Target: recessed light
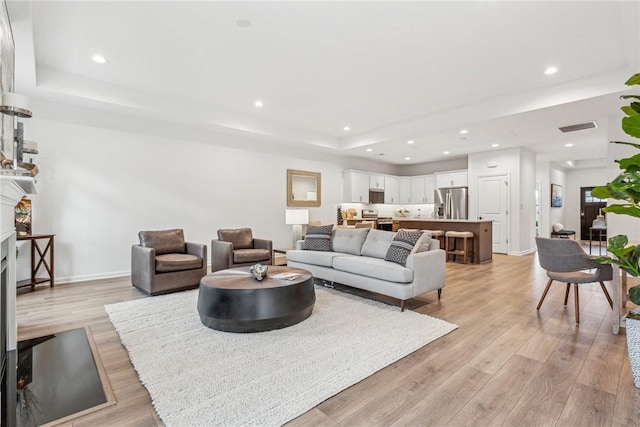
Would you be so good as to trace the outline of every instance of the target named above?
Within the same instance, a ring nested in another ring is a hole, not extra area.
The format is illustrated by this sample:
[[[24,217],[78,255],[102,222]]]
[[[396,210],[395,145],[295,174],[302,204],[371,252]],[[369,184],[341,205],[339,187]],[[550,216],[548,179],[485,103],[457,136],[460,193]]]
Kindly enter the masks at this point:
[[[345,126],[343,129],[343,130],[348,132],[349,131],[352,129],[348,126]]]
[[[572,143],[569,143],[565,144],[565,147],[573,147],[574,144]]]
[[[495,143],[490,146],[493,147],[496,148],[494,147],[499,147],[499,144]]]
[[[407,144],[414,144],[414,140],[409,140],[408,139]]]
[[[550,75],[555,74],[558,70],[558,68],[554,66],[549,66],[549,67],[545,69],[544,74],[546,75]]]
[[[411,160],[411,158],[409,157],[405,157],[405,160]]]
[[[467,129],[463,129],[458,133],[463,134],[468,134],[469,131]]]
[[[450,154],[450,151],[445,151],[442,153],[446,155]]]
[[[251,25],[251,21],[247,19],[239,19],[236,21],[236,25],[240,26],[238,27],[246,28],[250,26]]]
[[[366,150],[367,152],[371,152],[374,150],[371,148],[367,148]]]
[[[106,58],[105,60],[104,56],[97,54],[96,54],[92,56],[92,60],[97,63],[102,64],[106,63]]]
[[[258,108],[264,107],[263,106],[263,101],[259,100],[257,100],[254,102],[254,106]]]

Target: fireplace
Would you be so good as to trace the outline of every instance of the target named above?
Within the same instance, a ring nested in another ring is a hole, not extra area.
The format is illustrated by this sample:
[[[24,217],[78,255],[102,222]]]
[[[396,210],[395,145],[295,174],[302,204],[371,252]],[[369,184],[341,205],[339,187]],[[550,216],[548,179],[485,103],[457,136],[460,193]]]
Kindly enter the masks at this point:
[[[17,426],[16,417],[17,400],[16,389],[17,361],[17,332],[16,309],[16,242],[15,219],[15,207],[27,193],[35,193],[34,178],[13,177],[0,175],[0,263],[1,267],[0,282],[0,348],[1,370],[0,393],[0,426]]]

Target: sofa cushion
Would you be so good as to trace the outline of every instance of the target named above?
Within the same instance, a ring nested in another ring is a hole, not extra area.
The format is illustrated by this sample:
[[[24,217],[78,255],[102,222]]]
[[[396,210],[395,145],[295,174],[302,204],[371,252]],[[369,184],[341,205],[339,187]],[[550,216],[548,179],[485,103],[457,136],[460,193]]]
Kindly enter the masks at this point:
[[[332,251],[332,245],[331,238],[332,234],[333,224],[317,226],[308,225],[307,231],[302,247],[303,250],[321,251]]]
[[[176,253],[165,254],[157,255],[156,258],[155,270],[159,273],[170,272],[202,268],[203,259],[195,255]]]
[[[409,231],[402,230],[395,234],[393,241],[392,241],[385,257],[385,260],[397,263],[405,267],[407,258],[420,238],[423,233],[421,230]]]
[[[395,236],[395,232],[373,229],[369,231],[369,232],[362,246],[361,255],[366,256],[384,259],[389,248],[391,242]]]
[[[138,234],[141,246],[155,249],[156,255],[171,253],[185,253],[185,244],[183,230],[181,229],[171,229],[167,230],[141,231]]]
[[[233,251],[233,260],[234,264],[240,264],[253,262],[266,261],[270,260],[270,251],[267,249],[239,249]]]
[[[343,256],[347,257],[351,256],[335,252],[327,251],[296,250],[290,250],[285,253],[288,261],[304,263],[327,267],[332,267],[333,263],[333,259],[337,256]]]
[[[253,249],[253,241],[252,232],[251,228],[241,228],[239,229],[219,229],[217,232],[219,240],[233,243],[233,249]]]
[[[362,246],[368,234],[371,229],[365,228],[360,229],[336,229],[332,238],[332,248],[334,252],[346,253],[347,254],[360,255]]]
[[[392,282],[403,283],[410,283],[413,279],[413,271],[396,263],[386,261],[382,259],[370,257],[356,256],[338,256],[333,259],[333,268],[337,270],[343,271],[364,276]]]
[[[414,246],[414,247],[411,252],[412,253],[417,253],[427,251],[430,249],[432,238],[431,234],[427,232],[423,232],[422,234]]]

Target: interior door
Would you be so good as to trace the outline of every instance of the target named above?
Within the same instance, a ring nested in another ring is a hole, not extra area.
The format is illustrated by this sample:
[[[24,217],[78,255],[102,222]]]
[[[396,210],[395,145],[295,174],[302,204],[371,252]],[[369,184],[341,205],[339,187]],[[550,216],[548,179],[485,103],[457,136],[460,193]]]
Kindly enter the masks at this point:
[[[507,175],[497,175],[493,176],[478,177],[478,219],[493,220],[493,225],[492,229],[493,235],[492,249],[494,253],[508,253],[508,232],[509,228],[508,211],[508,189],[509,181]]]
[[[600,199],[592,196],[591,192],[594,187],[581,187],[580,194],[580,225],[581,223],[580,236],[580,240],[589,240],[589,229],[592,225],[597,215],[599,215],[602,208],[606,207],[606,199]]]

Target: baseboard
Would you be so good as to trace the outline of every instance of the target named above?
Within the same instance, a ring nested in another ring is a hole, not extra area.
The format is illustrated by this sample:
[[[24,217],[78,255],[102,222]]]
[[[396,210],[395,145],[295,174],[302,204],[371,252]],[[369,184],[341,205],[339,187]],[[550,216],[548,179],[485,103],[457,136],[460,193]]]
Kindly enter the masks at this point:
[[[66,277],[55,277],[55,284],[70,283],[109,279],[114,279],[128,277],[131,275],[130,269],[126,271],[112,272],[107,273],[103,273],[91,275],[76,276]],[[209,273],[211,265],[207,263],[207,270]]]
[[[508,253],[509,255],[520,256],[524,256],[536,252],[536,250],[535,248],[531,248],[526,250],[518,252],[514,252],[512,251]]]

